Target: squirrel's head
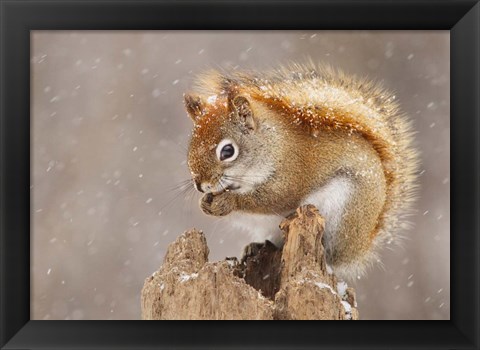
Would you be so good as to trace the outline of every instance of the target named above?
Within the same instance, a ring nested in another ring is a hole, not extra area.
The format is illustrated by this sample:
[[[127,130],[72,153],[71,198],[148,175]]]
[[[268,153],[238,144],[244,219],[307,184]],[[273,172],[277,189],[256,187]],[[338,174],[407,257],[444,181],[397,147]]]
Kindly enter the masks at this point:
[[[239,95],[232,97],[225,95],[215,95],[204,97],[187,94],[184,96],[186,109],[194,124],[188,152],[188,164],[196,189],[206,193],[219,193],[225,191],[237,191],[243,193],[251,192],[261,183],[265,182],[274,172],[274,166],[275,154],[272,154],[271,143],[275,138],[275,127],[268,125],[263,117],[268,110],[248,96],[244,95]],[[269,140],[267,147],[265,140]]]

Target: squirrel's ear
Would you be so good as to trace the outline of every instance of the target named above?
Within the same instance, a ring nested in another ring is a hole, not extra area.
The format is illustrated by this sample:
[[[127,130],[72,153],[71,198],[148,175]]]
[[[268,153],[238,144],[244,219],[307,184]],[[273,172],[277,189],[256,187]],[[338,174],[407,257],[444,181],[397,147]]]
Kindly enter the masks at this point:
[[[232,102],[236,114],[239,118],[242,123],[250,130],[254,130],[256,125],[255,124],[254,115],[249,102],[244,96],[236,96]]]
[[[203,104],[201,98],[197,96],[195,96],[188,94],[184,94],[184,102],[187,112],[191,119],[195,122],[197,118],[201,116],[202,114]]]

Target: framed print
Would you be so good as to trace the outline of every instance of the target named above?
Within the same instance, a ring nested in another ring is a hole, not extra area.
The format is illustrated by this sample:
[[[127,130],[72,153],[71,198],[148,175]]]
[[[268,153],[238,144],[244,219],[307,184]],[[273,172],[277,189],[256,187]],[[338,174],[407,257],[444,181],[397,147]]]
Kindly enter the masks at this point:
[[[111,348],[116,346],[159,348],[335,348],[339,347],[478,348],[478,124],[480,7],[476,1],[390,2],[281,2],[49,1],[2,1],[1,106],[1,244],[1,349],[60,347]],[[191,320],[311,320],[304,322],[187,322]],[[317,322],[322,319],[366,320],[370,322]],[[134,322],[143,319],[164,322]]]

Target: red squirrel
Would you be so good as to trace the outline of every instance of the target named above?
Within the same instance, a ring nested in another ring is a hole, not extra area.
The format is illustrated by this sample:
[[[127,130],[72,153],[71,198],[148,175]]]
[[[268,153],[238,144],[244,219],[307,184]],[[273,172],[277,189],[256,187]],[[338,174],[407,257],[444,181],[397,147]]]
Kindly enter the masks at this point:
[[[338,276],[348,279],[361,275],[372,262],[378,261],[378,247],[395,240],[399,230],[409,225],[405,218],[411,213],[417,187],[418,151],[414,148],[411,122],[400,112],[394,95],[368,80],[348,76],[335,69],[310,63],[305,65],[294,64],[267,72],[235,71],[229,74],[209,71],[199,76],[193,92],[184,95],[186,109],[194,124],[188,155],[188,164],[196,189],[204,193],[199,205],[205,214],[216,216],[231,216],[235,224],[246,223],[253,238],[258,241],[269,239],[277,244],[281,243],[281,234],[278,226],[282,219],[303,204],[314,204],[326,221],[323,243],[326,250],[327,262]]]

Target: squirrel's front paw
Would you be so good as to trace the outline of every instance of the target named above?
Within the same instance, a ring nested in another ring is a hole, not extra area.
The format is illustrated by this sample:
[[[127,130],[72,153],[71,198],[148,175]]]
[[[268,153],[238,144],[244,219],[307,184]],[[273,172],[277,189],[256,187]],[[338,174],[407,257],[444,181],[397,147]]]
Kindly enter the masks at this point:
[[[228,214],[234,210],[234,202],[232,196],[228,192],[224,192],[219,194],[215,195],[208,193],[203,196],[200,201],[200,206],[203,212],[208,215],[217,216],[223,216]]]

